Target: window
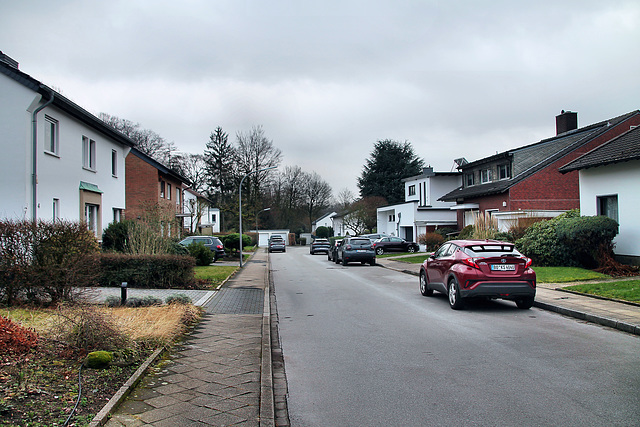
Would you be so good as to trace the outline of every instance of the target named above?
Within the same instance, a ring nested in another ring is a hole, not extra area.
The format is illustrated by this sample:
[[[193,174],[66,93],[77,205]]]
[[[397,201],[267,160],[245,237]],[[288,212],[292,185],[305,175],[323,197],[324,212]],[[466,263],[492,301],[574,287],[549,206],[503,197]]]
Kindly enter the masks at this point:
[[[98,206],[93,204],[85,204],[85,221],[87,225],[87,228],[91,231],[97,236],[97,224],[98,210]]]
[[[472,172],[470,173],[465,174],[465,180],[466,186],[472,186],[475,184],[474,173]]]
[[[410,185],[408,188],[408,195],[410,196],[414,196],[416,193],[415,185]]]
[[[117,208],[113,208],[113,221],[114,223],[118,223],[122,221],[122,211],[124,210]]]
[[[118,172],[118,154],[116,150],[112,150],[111,163],[112,176],[117,178]]]
[[[498,168],[498,175],[499,179],[507,179],[511,177],[510,174],[510,165],[506,164],[504,165],[499,165]]]
[[[216,214],[212,214],[211,217],[211,222],[214,223],[216,222]]]
[[[165,197],[165,183],[166,182],[162,181],[160,183],[160,197],[163,198]]]
[[[59,199],[55,198],[54,197],[52,207],[53,213],[52,218],[54,222],[58,220],[60,216],[60,212]]]
[[[83,147],[82,145],[83,153],[83,167],[90,170],[95,171],[96,167],[96,142],[93,140],[85,136],[82,137]]]
[[[59,142],[58,125],[58,121],[48,116],[45,116],[45,151],[52,154],[59,155]]]
[[[481,171],[481,182],[483,183],[487,183],[491,181],[491,170],[489,169],[485,169]]]
[[[395,214],[391,215],[389,215],[389,222],[395,222]]]
[[[171,190],[172,192],[171,184],[169,183],[167,183],[167,199],[170,200],[171,198]]]
[[[177,205],[181,205],[181,192],[180,188],[176,188],[176,203]]]
[[[611,195],[609,196],[601,196],[597,197],[598,215],[606,216],[618,222],[618,195]]]

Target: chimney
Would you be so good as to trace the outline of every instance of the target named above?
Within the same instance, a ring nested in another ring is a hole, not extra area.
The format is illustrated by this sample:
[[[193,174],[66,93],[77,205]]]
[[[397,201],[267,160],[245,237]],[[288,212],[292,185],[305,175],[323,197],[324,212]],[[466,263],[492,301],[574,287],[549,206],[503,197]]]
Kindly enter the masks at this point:
[[[577,129],[578,127],[577,113],[569,111],[562,110],[560,115],[556,116],[556,127],[557,135],[573,130]]]
[[[1,51],[0,52],[0,62],[4,63],[16,69],[18,69],[18,67],[19,63],[5,54]]]
[[[433,170],[433,167],[429,166],[427,167],[423,167],[423,175],[430,176],[436,175],[435,174]]]

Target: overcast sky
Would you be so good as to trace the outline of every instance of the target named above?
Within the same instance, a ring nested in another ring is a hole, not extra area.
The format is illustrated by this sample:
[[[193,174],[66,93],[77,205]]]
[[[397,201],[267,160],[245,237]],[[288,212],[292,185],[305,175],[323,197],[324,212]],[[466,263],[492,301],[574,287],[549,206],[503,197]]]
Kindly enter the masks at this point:
[[[180,151],[202,153],[211,132],[220,125],[234,143],[236,131],[248,131],[253,125],[262,125],[266,135],[283,153],[283,164],[317,172],[332,186],[335,195],[345,187],[357,194],[357,180],[376,140],[389,139],[411,142],[417,155],[438,171],[451,171],[454,158],[464,157],[471,161],[555,135],[555,117],[563,109],[578,112],[579,127],[640,109],[640,3],[636,0],[439,1],[401,0],[246,1],[190,0],[172,1],[0,0],[0,50],[20,62],[20,70],[53,87],[94,114],[104,112],[134,121],[175,143]]]

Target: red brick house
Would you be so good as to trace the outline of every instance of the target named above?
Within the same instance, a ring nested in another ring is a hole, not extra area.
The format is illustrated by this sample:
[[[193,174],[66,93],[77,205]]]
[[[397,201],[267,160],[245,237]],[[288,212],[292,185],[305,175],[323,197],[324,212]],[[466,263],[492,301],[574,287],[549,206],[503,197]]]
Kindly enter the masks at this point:
[[[554,217],[567,210],[579,208],[580,204],[578,175],[577,171],[560,174],[559,168],[596,147],[640,124],[640,109],[624,115],[581,128],[577,127],[577,113],[563,111],[556,119],[556,136],[522,147],[511,150],[459,166],[463,176],[463,185],[441,197],[441,201],[455,201],[459,229],[473,223],[476,215],[481,214],[495,218],[501,231],[506,231],[520,219],[528,217]]]
[[[126,158],[126,206],[125,219],[141,220],[157,222],[162,233],[179,234],[183,227],[183,190],[190,185],[190,180],[133,147]]]

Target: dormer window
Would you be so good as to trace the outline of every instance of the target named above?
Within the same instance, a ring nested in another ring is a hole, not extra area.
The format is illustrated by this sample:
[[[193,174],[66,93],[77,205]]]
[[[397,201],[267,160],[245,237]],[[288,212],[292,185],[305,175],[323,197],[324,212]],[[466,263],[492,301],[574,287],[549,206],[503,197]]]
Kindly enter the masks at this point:
[[[492,177],[491,170],[489,169],[485,169],[481,171],[481,181],[482,183],[486,183],[490,182]]]
[[[415,185],[410,185],[408,188],[408,195],[411,196],[415,196],[416,192],[416,190]]]
[[[470,173],[465,174],[465,184],[467,187],[472,186],[475,184],[474,173],[472,172]]]
[[[502,165],[498,165],[498,176],[500,180],[507,179],[511,178],[511,172],[510,165],[506,164]]]

